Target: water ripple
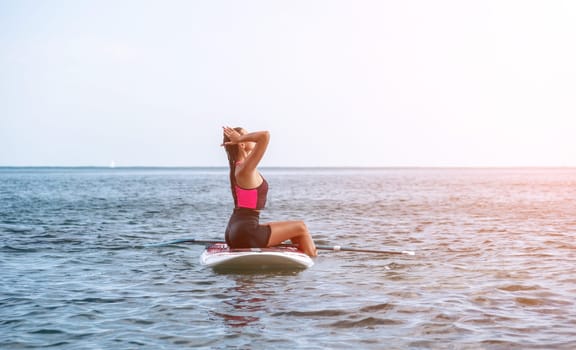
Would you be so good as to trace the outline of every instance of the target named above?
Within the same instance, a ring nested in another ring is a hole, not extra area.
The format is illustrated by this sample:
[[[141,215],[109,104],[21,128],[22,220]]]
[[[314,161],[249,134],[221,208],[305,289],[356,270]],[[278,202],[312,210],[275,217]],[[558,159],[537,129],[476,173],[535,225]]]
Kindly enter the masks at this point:
[[[270,170],[265,173],[271,185],[269,209],[262,213],[263,220],[305,219],[319,244],[394,250],[416,250],[415,257],[322,251],[313,268],[304,271],[276,273],[219,273],[200,267],[197,261],[203,246],[145,247],[150,243],[191,236],[201,239],[220,238],[231,208],[225,170],[69,170],[0,171],[0,329],[0,349],[49,347],[67,349],[119,348],[159,349],[206,348],[264,348],[347,349],[354,346],[366,349],[573,349],[576,345],[576,280],[572,271],[575,264],[576,213],[576,169],[377,169],[355,170]]]

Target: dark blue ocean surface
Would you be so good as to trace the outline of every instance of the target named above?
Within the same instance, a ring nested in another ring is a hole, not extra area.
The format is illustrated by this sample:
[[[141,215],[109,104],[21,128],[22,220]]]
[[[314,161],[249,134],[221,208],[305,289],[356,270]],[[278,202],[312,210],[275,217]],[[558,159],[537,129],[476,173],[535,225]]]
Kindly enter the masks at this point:
[[[217,273],[199,265],[200,245],[149,247],[145,245],[179,238],[222,239],[232,202],[226,169],[190,169],[2,168],[0,172],[0,349],[160,349],[207,348],[384,349],[576,349],[576,169],[262,169],[270,184],[268,207],[262,214],[262,221],[298,219],[306,221],[318,244],[374,249],[416,251],[414,257],[363,253],[321,252],[314,267],[304,271],[261,273]]]

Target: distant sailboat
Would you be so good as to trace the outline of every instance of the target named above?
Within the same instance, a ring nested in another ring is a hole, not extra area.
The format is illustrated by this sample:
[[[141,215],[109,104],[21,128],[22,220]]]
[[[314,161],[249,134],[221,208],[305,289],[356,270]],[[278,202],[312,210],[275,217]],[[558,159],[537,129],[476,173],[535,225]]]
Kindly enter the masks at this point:
[[[113,161],[110,161],[109,166],[109,168],[115,168],[116,166],[116,165],[115,161],[111,160]]]

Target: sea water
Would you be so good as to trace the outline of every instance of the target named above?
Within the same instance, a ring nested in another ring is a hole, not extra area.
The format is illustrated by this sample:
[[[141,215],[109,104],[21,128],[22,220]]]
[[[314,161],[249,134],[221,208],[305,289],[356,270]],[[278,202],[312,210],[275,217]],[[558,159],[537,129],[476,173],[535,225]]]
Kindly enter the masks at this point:
[[[261,220],[305,220],[317,244],[396,251],[413,250],[416,256],[321,251],[312,268],[303,271],[220,274],[199,265],[200,245],[188,245],[151,247],[147,245],[179,238],[221,239],[232,207],[226,168],[113,168],[1,168],[0,175],[0,349],[168,349],[203,348],[226,349],[348,349],[352,347],[368,349],[576,349],[576,169],[279,169],[261,169],[270,184],[268,205]]]

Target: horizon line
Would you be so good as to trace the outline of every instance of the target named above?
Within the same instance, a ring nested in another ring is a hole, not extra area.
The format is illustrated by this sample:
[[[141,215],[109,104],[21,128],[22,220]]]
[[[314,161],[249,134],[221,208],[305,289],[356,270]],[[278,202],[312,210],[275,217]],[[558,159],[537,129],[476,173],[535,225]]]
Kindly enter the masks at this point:
[[[264,169],[539,169],[576,168],[576,165],[420,165],[397,165],[375,166],[356,165],[348,166],[339,165],[329,166],[295,166],[287,165],[285,166],[264,166],[258,167]],[[202,165],[171,166],[157,165],[112,166],[96,165],[0,165],[0,169],[11,168],[42,168],[47,169],[51,168],[56,169],[107,169],[111,170],[118,169],[228,169],[227,165],[216,166]]]

